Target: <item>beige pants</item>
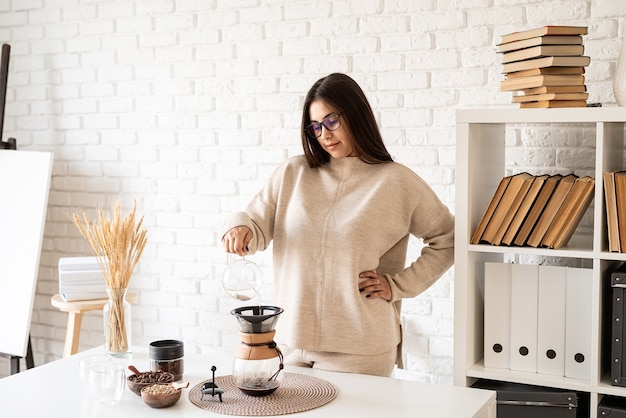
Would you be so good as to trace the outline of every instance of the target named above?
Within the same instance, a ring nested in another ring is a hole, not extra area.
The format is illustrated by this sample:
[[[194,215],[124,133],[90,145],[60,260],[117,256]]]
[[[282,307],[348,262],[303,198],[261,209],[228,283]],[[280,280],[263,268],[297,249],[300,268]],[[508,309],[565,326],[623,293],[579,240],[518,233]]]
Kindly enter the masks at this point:
[[[329,352],[324,352],[296,349],[280,346],[285,356],[284,363],[288,365],[314,368],[324,370],[343,372],[356,373],[389,377],[393,370],[396,362],[397,350],[396,348],[388,352],[372,355],[364,355]]]

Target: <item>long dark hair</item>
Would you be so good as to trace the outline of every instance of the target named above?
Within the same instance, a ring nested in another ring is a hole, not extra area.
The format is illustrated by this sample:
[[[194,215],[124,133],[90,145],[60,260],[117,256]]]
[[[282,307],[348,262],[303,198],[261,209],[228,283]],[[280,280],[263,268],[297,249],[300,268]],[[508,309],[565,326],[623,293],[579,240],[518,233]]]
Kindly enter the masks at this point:
[[[341,127],[347,129],[353,140],[355,150],[364,162],[374,164],[393,161],[384,144],[371,107],[363,91],[357,83],[347,75],[339,73],[333,73],[318,80],[309,90],[305,99],[302,116],[301,137],[304,153],[311,168],[318,167],[330,161],[330,156],[319,143],[317,139],[308,137],[304,129],[311,123],[309,110],[312,102],[318,100],[323,101],[326,105],[331,106],[341,115]]]

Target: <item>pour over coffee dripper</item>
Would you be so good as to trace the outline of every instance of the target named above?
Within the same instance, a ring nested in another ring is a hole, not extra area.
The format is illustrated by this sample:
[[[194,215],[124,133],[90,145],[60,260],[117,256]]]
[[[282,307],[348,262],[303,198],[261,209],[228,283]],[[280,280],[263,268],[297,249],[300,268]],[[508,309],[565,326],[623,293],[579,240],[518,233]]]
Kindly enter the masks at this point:
[[[284,376],[281,372],[283,368],[283,354],[273,339],[275,335],[275,327],[280,314],[284,311],[281,307],[261,305],[262,306],[249,306],[237,308],[231,311],[238,321],[240,330],[241,344],[236,350],[233,371],[236,386],[244,393],[251,396],[264,396],[273,393],[279,386]]]

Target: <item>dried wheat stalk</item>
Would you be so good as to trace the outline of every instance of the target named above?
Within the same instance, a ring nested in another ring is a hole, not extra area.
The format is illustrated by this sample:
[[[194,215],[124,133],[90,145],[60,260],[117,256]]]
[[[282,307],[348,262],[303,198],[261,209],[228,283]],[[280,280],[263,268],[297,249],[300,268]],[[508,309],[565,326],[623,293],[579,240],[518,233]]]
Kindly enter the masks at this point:
[[[135,224],[136,206],[135,202],[131,213],[122,219],[119,201],[114,208],[114,215],[112,221],[106,218],[102,211],[98,209],[98,224],[91,222],[85,212],[82,221],[76,213],[73,217],[74,222],[83,236],[90,244],[105,278],[111,301],[111,306],[108,331],[109,335],[107,349],[111,352],[128,352],[128,345],[123,307],[125,294],[133,271],[143,252],[147,241],[147,231],[141,228],[143,220],[143,216]]]

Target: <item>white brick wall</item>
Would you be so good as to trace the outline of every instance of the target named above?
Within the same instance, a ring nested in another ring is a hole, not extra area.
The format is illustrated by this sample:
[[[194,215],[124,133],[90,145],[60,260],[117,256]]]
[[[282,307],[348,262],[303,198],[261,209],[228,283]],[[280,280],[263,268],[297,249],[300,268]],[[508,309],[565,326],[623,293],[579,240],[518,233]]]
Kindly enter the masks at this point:
[[[335,1],[241,0],[215,1],[193,0],[56,0],[23,0],[0,3],[0,38],[12,46],[4,138],[16,137],[20,148],[54,150],[55,162],[31,333],[37,365],[61,357],[66,315],[51,308],[50,298],[57,290],[57,264],[59,257],[89,254],[87,246],[72,223],[70,215],[109,206],[120,198],[127,209],[135,198],[149,232],[149,245],[130,284],[140,292],[139,302],[133,306],[133,341],[141,345],[160,338],[184,338],[188,351],[201,353],[211,344],[232,347],[238,343],[236,322],[228,313],[237,303],[226,298],[218,282],[226,261],[216,230],[224,214],[241,209],[278,164],[300,151],[298,127],[303,96],[314,80],[333,71],[348,72],[362,85],[373,105],[386,141],[394,157],[423,176],[453,210],[455,150],[454,111],[460,107],[511,106],[511,93],[499,93],[500,69],[495,47],[502,34],[549,24],[589,25],[590,34],[585,37],[586,53],[593,58],[586,75],[591,101],[613,105],[611,81],[626,21],[626,2],[611,0],[349,0]],[[416,380],[451,383],[452,366],[453,314],[452,275],[451,271],[423,295],[405,303],[404,321],[407,369],[397,375]],[[527,145],[523,170],[589,169],[584,134],[574,138],[565,130],[532,137],[519,130],[507,134],[510,145]],[[89,313],[82,323],[81,350],[102,344],[102,322],[100,313]],[[265,301],[272,300],[270,253],[254,256],[266,275]],[[413,242],[410,251],[419,252],[419,243]]]

